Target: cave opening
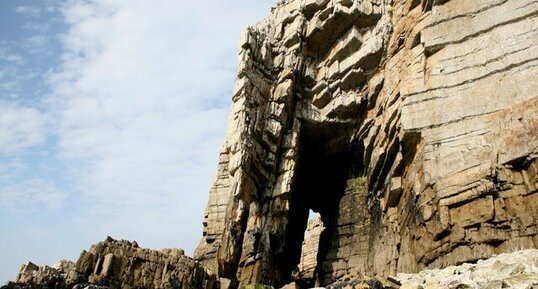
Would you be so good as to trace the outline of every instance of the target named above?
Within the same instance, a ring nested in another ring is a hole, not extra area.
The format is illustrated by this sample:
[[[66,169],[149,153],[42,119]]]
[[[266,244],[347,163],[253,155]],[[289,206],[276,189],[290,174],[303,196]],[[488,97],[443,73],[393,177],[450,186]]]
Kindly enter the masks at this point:
[[[318,276],[323,273],[323,262],[328,253],[330,240],[333,231],[337,220],[339,205],[346,188],[346,182],[353,159],[350,149],[351,132],[353,127],[351,123],[343,122],[319,122],[308,120],[303,120],[301,126],[299,156],[297,164],[298,167],[292,189],[285,249],[284,271],[288,274],[289,281],[294,281],[302,288],[309,288],[319,284]],[[301,260],[303,242],[309,219],[309,210],[320,214],[323,229],[319,236],[315,268],[312,275],[296,274]]]

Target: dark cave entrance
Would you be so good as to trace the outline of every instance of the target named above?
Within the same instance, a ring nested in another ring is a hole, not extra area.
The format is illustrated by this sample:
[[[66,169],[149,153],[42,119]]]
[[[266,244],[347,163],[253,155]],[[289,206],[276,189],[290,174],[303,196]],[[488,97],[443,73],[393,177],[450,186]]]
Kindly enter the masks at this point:
[[[336,224],[339,205],[346,188],[346,181],[354,163],[357,163],[351,152],[350,145],[351,134],[353,126],[351,123],[337,122],[317,122],[303,119],[301,126],[300,143],[297,174],[293,186],[290,206],[289,221],[287,230],[284,268],[290,279],[294,279],[303,288],[308,288],[315,285],[316,275],[322,273],[322,264],[328,252],[330,239]],[[292,271],[297,268],[301,258],[302,244],[309,217],[309,209],[320,214],[324,229],[320,236],[315,274],[313,278],[307,279],[297,279],[292,277]]]

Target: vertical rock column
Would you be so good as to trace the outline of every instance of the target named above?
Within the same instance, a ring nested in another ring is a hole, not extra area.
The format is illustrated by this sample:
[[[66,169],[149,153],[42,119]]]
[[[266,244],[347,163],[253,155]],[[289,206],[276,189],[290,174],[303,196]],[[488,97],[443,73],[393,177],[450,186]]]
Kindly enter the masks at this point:
[[[273,39],[274,28],[267,23],[261,22],[256,29],[249,28],[243,34],[241,42],[240,61],[237,80],[233,95],[233,101],[226,141],[221,151],[221,160],[216,180],[210,192],[210,198],[204,221],[204,237],[195,253],[195,257],[223,277],[245,284],[265,281],[268,283],[279,278],[279,268],[274,266],[274,259],[283,252],[289,204],[291,180],[293,176],[298,144],[299,121],[294,117],[296,72],[301,64],[295,50],[275,50]],[[298,51],[298,39],[297,35],[276,35],[276,37],[292,37],[287,40],[288,45],[295,43]]]

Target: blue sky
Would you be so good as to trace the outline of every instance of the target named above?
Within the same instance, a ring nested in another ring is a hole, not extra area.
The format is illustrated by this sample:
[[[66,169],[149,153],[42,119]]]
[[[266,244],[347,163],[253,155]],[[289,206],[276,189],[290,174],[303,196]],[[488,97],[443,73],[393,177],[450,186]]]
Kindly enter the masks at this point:
[[[218,151],[223,141],[237,61],[237,45],[241,30],[268,15],[273,0],[206,1],[201,5],[195,1],[95,0],[81,1],[33,0],[0,0],[0,257],[0,285],[15,277],[20,264],[31,260],[39,264],[52,264],[62,258],[76,260],[80,252],[107,236],[138,241],[140,245],[153,248],[181,247],[191,254],[201,236],[201,222],[210,184],[216,169]]]

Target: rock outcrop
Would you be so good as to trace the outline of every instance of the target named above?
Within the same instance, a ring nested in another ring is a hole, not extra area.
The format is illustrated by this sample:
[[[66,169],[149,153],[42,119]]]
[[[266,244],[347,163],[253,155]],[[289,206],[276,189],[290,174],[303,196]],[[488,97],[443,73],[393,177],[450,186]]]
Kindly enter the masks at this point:
[[[73,272],[68,275],[67,283],[85,283],[105,285],[115,288],[194,288],[198,289],[205,288],[213,288],[213,282],[209,273],[192,259],[184,255],[183,249],[164,249],[159,251],[141,248],[134,242],[114,240],[110,238],[105,241],[92,246],[88,251],[83,251]]]
[[[19,273],[15,281],[16,284],[39,285],[44,287],[57,288],[63,288],[68,274],[75,269],[75,263],[67,260],[61,260],[52,266],[39,266],[31,262],[28,263],[21,266]]]
[[[90,250],[82,252],[76,264],[68,261],[60,261],[57,265],[40,267],[32,263],[23,266],[15,282],[8,284],[5,288],[78,288],[82,289],[119,288],[146,288],[213,289],[217,286],[214,276],[191,258],[184,255],[183,250],[177,249],[164,249],[159,251],[141,248],[134,242],[115,240],[109,237],[105,241],[91,246]]]
[[[233,285],[261,283],[279,286],[290,282],[292,272],[299,262],[309,209],[319,212],[326,228],[320,238],[317,269],[321,285],[327,285],[353,271],[387,276],[399,272],[417,272],[424,268],[439,268],[485,258],[499,253],[538,247],[538,2],[532,0],[285,0],[278,3],[268,18],[245,31],[240,41],[239,66],[226,140],[221,150],[217,176],[211,189],[204,221],[204,235],[194,257]]]

